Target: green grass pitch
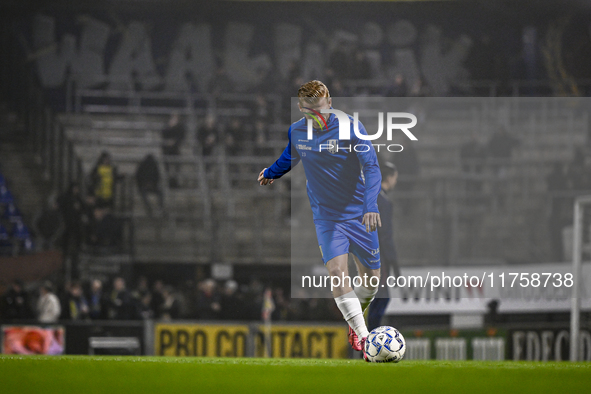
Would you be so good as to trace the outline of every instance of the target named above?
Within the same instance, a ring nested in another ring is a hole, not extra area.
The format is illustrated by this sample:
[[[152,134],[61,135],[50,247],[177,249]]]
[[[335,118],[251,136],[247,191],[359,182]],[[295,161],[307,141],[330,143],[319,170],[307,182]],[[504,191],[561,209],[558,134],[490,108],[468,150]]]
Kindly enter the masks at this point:
[[[101,393],[112,394],[153,393],[249,393],[337,393],[341,392],[370,393],[388,392],[397,393],[486,393],[497,394],[520,393],[591,393],[591,363],[478,362],[404,361],[397,364],[369,364],[359,360],[193,358],[81,356],[0,356],[0,394]]]

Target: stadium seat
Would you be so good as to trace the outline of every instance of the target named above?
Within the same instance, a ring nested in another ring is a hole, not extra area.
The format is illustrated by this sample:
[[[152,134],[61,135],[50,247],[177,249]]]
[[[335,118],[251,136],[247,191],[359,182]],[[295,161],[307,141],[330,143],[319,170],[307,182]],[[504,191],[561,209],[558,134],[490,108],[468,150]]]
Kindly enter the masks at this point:
[[[7,205],[3,215],[4,219],[5,219],[12,223],[15,223],[19,221],[22,221],[22,216],[20,212],[14,203],[13,204],[12,202]]]
[[[15,221],[13,226],[12,235],[15,239],[22,241],[27,241],[25,240],[30,239],[31,235],[28,228],[27,227],[22,221],[18,220],[19,221]]]
[[[14,200],[12,195],[8,189],[4,184],[0,184],[0,204],[4,205],[12,203]]]

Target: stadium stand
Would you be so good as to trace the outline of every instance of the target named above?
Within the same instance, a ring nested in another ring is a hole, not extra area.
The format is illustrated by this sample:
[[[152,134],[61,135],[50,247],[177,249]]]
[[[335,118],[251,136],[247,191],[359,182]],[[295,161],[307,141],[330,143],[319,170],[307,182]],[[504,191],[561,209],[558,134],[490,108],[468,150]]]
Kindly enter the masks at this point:
[[[116,186],[113,212],[108,212],[121,226],[122,244],[112,250],[97,248],[85,237],[79,258],[68,266],[83,279],[101,278],[106,280],[136,264],[203,264],[212,263],[289,265],[292,242],[289,225],[303,226],[308,217],[298,216],[300,205],[307,205],[303,182],[291,191],[289,178],[275,183],[273,188],[260,188],[255,181],[260,169],[271,164],[284,148],[289,124],[289,90],[301,83],[300,68],[294,67],[286,79],[253,94],[220,92],[210,96],[199,93],[142,89],[139,85],[124,91],[106,87],[114,77],[100,76],[94,88],[78,87],[74,73],[69,75],[55,98],[50,90],[43,91],[32,77],[21,80],[15,100],[29,117],[22,124],[26,149],[14,149],[18,144],[1,146],[3,171],[13,179],[9,191],[0,176],[0,201],[7,216],[0,225],[0,241],[12,242],[13,224],[18,216],[11,191],[18,197],[18,207],[26,219],[42,205],[50,191],[35,189],[40,177],[50,182],[54,192],[60,194],[76,181],[86,198],[90,174],[102,152],[108,152],[121,177]],[[547,179],[556,163],[566,168],[575,158],[575,148],[589,144],[588,113],[562,109],[554,120],[519,117],[520,113],[541,104],[534,98],[520,102],[528,107],[506,109],[507,133],[518,142],[508,157],[479,159],[461,157],[462,146],[471,135],[486,150],[498,131],[492,107],[470,108],[471,98],[459,98],[429,107],[429,121],[416,148],[415,174],[400,173],[400,185],[395,194],[396,235],[401,266],[523,263],[537,261],[553,261],[547,209],[555,197],[548,193]],[[420,77],[403,90],[384,89],[393,83],[383,75],[369,80],[364,73],[333,75],[333,94],[359,96],[358,110],[371,109],[373,99],[387,92],[392,96],[426,96],[430,89]],[[158,162],[164,205],[152,215],[146,212],[134,177],[139,164],[149,154]],[[460,82],[450,94],[496,96],[500,87],[525,95],[531,82],[493,80]],[[180,114],[186,133],[177,155],[163,153],[163,131],[173,113]],[[24,54],[12,49],[16,55],[13,69],[27,63]],[[42,170],[35,175],[26,164],[41,163]],[[206,144],[208,130],[217,138],[212,146]],[[46,96],[52,99],[56,113],[43,103]],[[377,124],[364,120],[367,130],[376,130]],[[21,240],[27,240],[25,227],[18,227]],[[568,198],[581,191],[561,190]],[[318,260],[317,249],[310,249],[310,258]],[[540,91],[553,91],[548,80]],[[421,107],[412,107],[412,113],[426,112]],[[315,239],[311,230],[301,236]],[[86,213],[88,219],[96,213]]]

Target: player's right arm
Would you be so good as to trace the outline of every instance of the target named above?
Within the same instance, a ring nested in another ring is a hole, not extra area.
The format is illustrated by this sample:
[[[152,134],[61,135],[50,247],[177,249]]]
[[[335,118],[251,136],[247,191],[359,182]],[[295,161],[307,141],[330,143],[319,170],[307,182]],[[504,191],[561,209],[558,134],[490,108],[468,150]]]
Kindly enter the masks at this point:
[[[278,179],[289,171],[300,162],[300,157],[296,150],[292,149],[291,138],[291,126],[288,133],[288,144],[279,158],[275,162],[273,165],[268,168],[263,169],[260,173],[258,179],[260,185],[272,184],[274,179]]]

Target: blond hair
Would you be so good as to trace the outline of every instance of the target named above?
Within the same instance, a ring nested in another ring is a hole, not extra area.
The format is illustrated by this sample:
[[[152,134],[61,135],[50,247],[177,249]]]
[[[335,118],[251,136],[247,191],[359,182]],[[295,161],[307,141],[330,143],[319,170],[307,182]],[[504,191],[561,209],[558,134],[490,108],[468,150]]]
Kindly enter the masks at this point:
[[[319,102],[321,98],[330,98],[330,94],[328,89],[325,84],[320,81],[316,80],[312,80],[300,86],[298,90],[298,95],[300,104],[304,105],[306,104],[315,105]]]

